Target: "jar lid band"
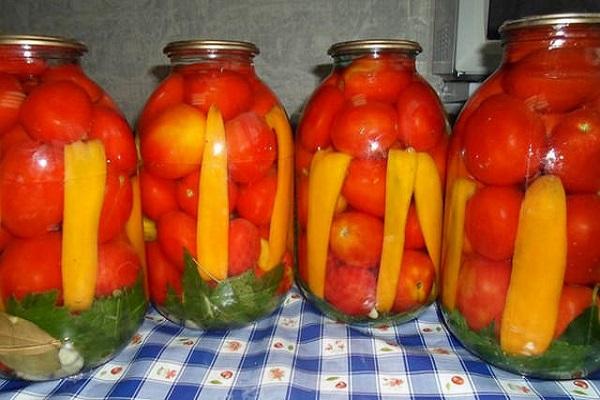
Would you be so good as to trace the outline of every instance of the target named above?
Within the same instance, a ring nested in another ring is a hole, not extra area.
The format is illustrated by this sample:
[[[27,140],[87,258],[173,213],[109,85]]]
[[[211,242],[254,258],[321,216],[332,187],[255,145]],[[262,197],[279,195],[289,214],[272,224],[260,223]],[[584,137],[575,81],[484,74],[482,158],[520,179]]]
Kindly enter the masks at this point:
[[[502,24],[499,29],[500,33],[511,30],[526,27],[550,25],[584,24],[600,24],[600,13],[563,13],[559,14],[537,15],[507,21]]]
[[[259,49],[255,44],[243,41],[217,40],[186,40],[182,41],[169,42],[163,49],[163,53],[170,57],[178,52],[194,50],[209,51],[239,51],[248,53],[251,55],[255,55],[259,54]]]
[[[369,51],[407,51],[416,54],[420,53],[422,49],[419,43],[411,40],[389,39],[370,39],[366,40],[358,40],[341,42],[333,44],[329,49],[327,53],[331,56],[345,55],[352,54],[363,53]]]
[[[73,39],[57,36],[26,35],[0,35],[0,45],[14,45],[26,47],[57,47],[69,49],[82,53],[87,52],[87,46],[82,42]]]

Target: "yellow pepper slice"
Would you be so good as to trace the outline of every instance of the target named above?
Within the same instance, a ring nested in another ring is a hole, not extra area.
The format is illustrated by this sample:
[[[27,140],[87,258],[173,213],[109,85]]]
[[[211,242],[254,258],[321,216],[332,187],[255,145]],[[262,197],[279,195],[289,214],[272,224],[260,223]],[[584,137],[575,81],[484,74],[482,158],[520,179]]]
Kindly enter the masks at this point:
[[[501,348],[509,354],[522,355],[538,355],[546,351],[552,341],[555,328],[566,263],[567,243],[566,220],[566,195],[560,179],[550,174],[536,179],[527,190],[521,207],[512,265],[512,273],[501,323],[500,338]]]
[[[133,199],[131,212],[125,225],[126,235],[138,256],[142,267],[145,292],[148,294],[147,269],[145,255],[145,246],[143,228],[143,216],[141,204],[141,198],[139,180],[138,176],[134,176],[131,180],[132,188],[132,193]]]
[[[308,285],[312,293],[319,298],[324,298],[327,257],[331,225],[337,201],[352,157],[343,153],[324,151],[317,151],[312,160],[309,176],[309,189],[307,235],[307,245]]]
[[[293,153],[292,132],[286,114],[280,107],[276,105],[265,115],[266,120],[269,126],[275,131],[277,139],[278,156],[277,167],[277,187],[270,224],[268,257],[266,257],[266,262],[259,262],[259,267],[266,272],[280,263],[285,252],[288,235],[291,205],[293,190],[292,182],[293,172],[292,168],[293,162]]]
[[[64,198],[62,252],[62,277],[64,304],[70,310],[76,312],[88,309],[94,300],[98,263],[98,230],[105,189],[106,173],[106,162],[104,148],[102,142],[98,140],[92,140],[85,142],[79,141],[66,145],[64,149]]]
[[[376,309],[380,312],[389,312],[392,308],[397,290],[404,248],[406,222],[414,187],[417,167],[417,153],[413,150],[407,150],[391,149],[388,154],[386,177],[385,209],[383,243],[376,292]]]
[[[224,123],[220,112],[216,106],[211,106],[208,113],[206,126],[205,141],[199,184],[199,199],[197,221],[197,247],[198,269],[201,276],[205,279],[223,280],[227,278],[228,264],[228,242],[229,222],[227,150]]]
[[[475,193],[477,186],[475,182],[468,178],[459,178],[454,181],[446,211],[446,219],[447,223],[444,229],[444,242],[442,266],[442,303],[447,310],[452,311],[456,305],[456,294],[459,274],[462,258],[464,235],[465,209],[468,199]]]

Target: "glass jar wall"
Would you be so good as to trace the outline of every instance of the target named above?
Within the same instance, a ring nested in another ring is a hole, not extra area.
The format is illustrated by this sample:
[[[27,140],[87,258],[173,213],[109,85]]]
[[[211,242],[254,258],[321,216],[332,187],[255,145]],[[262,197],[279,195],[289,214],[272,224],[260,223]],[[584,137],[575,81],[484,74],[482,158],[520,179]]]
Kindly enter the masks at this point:
[[[291,223],[293,147],[290,128],[284,109],[272,92],[256,75],[252,59],[259,51],[253,44],[245,42],[208,40],[191,40],[167,44],[164,50],[173,63],[171,73],[151,95],[137,123],[142,160],[141,187],[151,299],[160,312],[172,320],[193,328],[215,328],[239,326],[256,320],[270,313],[277,307],[292,281],[289,229]]]
[[[328,50],[334,61],[332,72],[316,90],[306,105],[297,131],[295,172],[297,204],[296,222],[299,284],[309,299],[328,316],[347,322],[401,322],[413,318],[435,299],[437,293],[441,244],[443,185],[448,137],[448,126],[442,106],[435,92],[415,70],[415,57],[422,50],[416,42],[401,40],[362,40],[335,44]]]
[[[79,59],[87,49],[82,43],[65,38],[32,36],[0,36],[0,212],[0,373],[3,377],[33,380],[53,379],[75,374],[105,362],[126,344],[139,325],[146,310],[144,283],[142,222],[138,198],[134,197],[137,165],[134,137],[126,121],[106,92],[88,77],[79,65]]]
[[[532,17],[503,24],[504,59],[499,68],[470,99],[458,118],[450,148],[448,165],[441,305],[448,326],[467,348],[493,364],[521,374],[558,379],[584,376],[600,367],[600,330],[597,291],[600,273],[600,14],[590,15],[556,15]]]

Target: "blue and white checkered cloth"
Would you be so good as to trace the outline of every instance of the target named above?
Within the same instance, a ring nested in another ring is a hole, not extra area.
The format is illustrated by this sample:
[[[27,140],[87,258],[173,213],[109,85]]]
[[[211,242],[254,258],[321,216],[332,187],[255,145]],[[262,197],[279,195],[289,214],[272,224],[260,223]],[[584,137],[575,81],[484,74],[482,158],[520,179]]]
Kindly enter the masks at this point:
[[[333,321],[325,317],[303,299],[297,290],[292,290],[281,307],[271,316],[244,328],[210,332],[194,331],[172,324],[154,310],[148,313],[142,326],[127,347],[110,362],[78,377],[39,383],[0,380],[0,399],[178,399],[216,400],[221,399],[385,399],[389,398],[520,399],[600,399],[600,373],[590,379],[563,381],[544,381],[524,378],[495,368],[479,360],[464,349],[449,333],[440,321],[436,306],[432,306],[416,320],[399,326],[355,327]]]

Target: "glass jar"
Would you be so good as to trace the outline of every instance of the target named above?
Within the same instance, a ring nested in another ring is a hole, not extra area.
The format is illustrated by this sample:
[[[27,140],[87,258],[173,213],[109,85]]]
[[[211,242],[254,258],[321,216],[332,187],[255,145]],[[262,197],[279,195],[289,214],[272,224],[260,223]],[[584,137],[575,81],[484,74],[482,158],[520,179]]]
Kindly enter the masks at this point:
[[[334,44],[329,50],[334,62],[332,71],[316,90],[306,105],[297,131],[295,172],[297,201],[298,282],[309,299],[326,315],[345,322],[402,322],[413,318],[436,298],[441,242],[443,183],[449,129],[443,108],[435,92],[416,71],[415,59],[421,48],[418,43],[404,40],[361,40]]]
[[[146,309],[142,224],[139,198],[134,197],[137,165],[134,136],[126,121],[106,92],[86,75],[78,63],[87,48],[81,42],[57,37],[29,36],[0,36],[0,191],[1,195],[0,266],[0,373],[3,377],[36,380],[54,379],[78,373],[105,362],[126,345],[140,324]]]
[[[600,272],[600,14],[563,14],[531,17],[507,22],[501,27],[505,55],[499,68],[468,101],[457,121],[450,147],[448,165],[441,305],[448,326],[466,347],[490,363],[517,373],[544,378],[563,379],[584,376],[600,368],[600,330],[597,293]]]
[[[191,40],[170,43],[163,49],[172,62],[172,71],[148,99],[138,122],[138,132],[143,163],[140,175],[151,301],[171,321],[184,323],[186,327],[207,329],[241,326],[270,314],[279,304],[292,282],[291,255],[288,237],[291,211],[293,150],[291,131],[285,111],[273,93],[256,75],[252,59],[259,53],[255,45],[247,42],[212,40]]]

